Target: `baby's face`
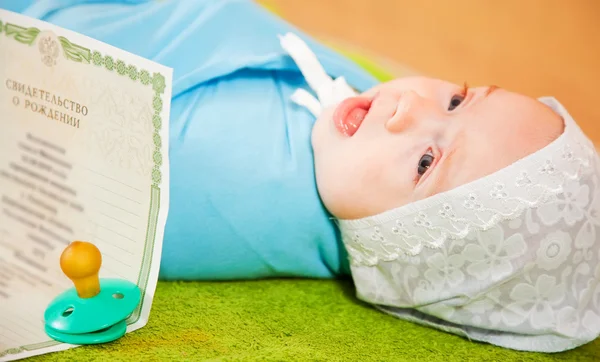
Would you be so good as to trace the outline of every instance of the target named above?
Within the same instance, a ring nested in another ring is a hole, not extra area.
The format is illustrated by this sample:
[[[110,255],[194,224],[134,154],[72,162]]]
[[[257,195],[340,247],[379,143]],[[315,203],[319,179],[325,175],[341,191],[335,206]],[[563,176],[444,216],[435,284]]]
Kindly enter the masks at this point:
[[[317,120],[312,135],[318,190],[327,209],[338,219],[354,219],[374,215],[451,189],[490,174],[544,147],[561,134],[564,122],[552,110],[537,100],[492,86],[466,89],[462,86],[435,79],[416,77],[400,79],[376,86],[358,97],[349,99],[334,108],[326,109]]]

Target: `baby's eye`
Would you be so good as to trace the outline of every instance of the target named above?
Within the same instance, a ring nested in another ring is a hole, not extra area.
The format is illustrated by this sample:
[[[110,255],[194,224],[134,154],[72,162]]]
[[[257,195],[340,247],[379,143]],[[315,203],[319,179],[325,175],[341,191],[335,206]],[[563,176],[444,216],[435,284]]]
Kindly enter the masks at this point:
[[[457,107],[464,101],[465,97],[465,96],[461,94],[456,94],[458,95],[455,95],[451,98],[450,103],[448,107],[448,111],[452,111],[453,110]]]
[[[428,169],[434,161],[434,156],[429,153],[423,155],[419,161],[418,166],[418,172],[419,176],[423,176]]]

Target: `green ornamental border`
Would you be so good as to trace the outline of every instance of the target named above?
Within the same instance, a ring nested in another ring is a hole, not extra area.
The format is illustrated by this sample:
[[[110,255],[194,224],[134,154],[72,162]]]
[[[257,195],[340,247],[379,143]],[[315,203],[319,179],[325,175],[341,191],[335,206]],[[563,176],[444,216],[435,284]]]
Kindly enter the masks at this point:
[[[152,122],[154,127],[153,142],[155,147],[153,155],[154,164],[151,176],[152,181],[151,190],[151,198],[148,217],[148,224],[142,261],[142,265],[137,284],[142,291],[141,302],[138,307],[127,320],[128,325],[135,323],[140,319],[147,287],[155,240],[155,235],[158,222],[158,213],[160,206],[160,200],[162,176],[160,168],[163,161],[163,156],[161,151],[162,143],[160,132],[162,125],[161,113],[164,103],[165,77],[160,73],[156,72],[151,74],[146,70],[139,70],[133,65],[128,65],[123,61],[73,43],[63,36],[59,36],[58,39],[61,45],[64,57],[68,60],[84,64],[90,64],[97,67],[101,67],[110,72],[115,72],[120,75],[128,77],[132,81],[138,81],[143,85],[152,87],[154,94],[152,103],[154,112]],[[4,22],[0,18],[0,36],[5,36],[27,46],[32,46],[40,33],[40,29],[33,27],[22,27],[18,25]],[[50,341],[42,343],[23,346],[6,350],[0,352],[0,357],[25,351],[31,351],[54,346],[62,343],[55,341]]]
[[[77,62],[102,67],[109,71],[116,71],[119,75],[127,76],[133,81],[139,81],[144,85],[151,85],[155,93],[153,101],[154,113],[152,121],[154,128],[153,138],[155,149],[153,156],[154,166],[152,173],[151,201],[148,219],[148,227],[146,235],[146,241],[142,263],[142,269],[138,278],[138,285],[142,290],[142,302],[127,320],[128,324],[136,323],[140,318],[144,295],[149,277],[149,266],[151,262],[155,234],[157,226],[158,211],[160,207],[160,187],[162,176],[160,170],[162,163],[161,145],[162,141],[159,133],[162,126],[162,119],[160,115],[163,105],[162,95],[164,94],[165,84],[164,76],[159,73],[150,74],[147,70],[138,70],[135,66],[126,64],[120,60],[116,60],[112,57],[72,43],[64,37],[58,37],[63,49],[63,55],[66,59]],[[329,45],[343,55],[351,59],[381,82],[393,79],[392,73],[365,57],[357,53],[347,51],[334,45]],[[3,34],[25,45],[33,45],[40,32],[38,28],[25,28],[14,24],[4,23],[0,20],[0,37]],[[54,341],[25,346],[0,352],[0,357],[11,354],[54,346],[61,343]],[[276,9],[261,4],[277,15]]]

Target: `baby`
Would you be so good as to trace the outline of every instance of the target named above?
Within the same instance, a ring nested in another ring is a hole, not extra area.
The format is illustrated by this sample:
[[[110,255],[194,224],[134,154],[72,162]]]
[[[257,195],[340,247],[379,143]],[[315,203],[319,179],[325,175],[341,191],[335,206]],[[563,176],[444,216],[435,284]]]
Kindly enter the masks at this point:
[[[327,209],[335,216],[351,261],[351,270],[359,298],[394,316],[458,334],[468,338],[518,350],[556,352],[570,349],[594,340],[600,333],[600,246],[595,235],[600,223],[599,159],[591,143],[560,103],[551,98],[533,99],[495,86],[471,88],[425,77],[403,78],[379,85],[361,94],[348,96],[351,91],[343,88],[343,79],[327,82],[309,50],[288,34],[283,42],[321,99],[324,94],[329,96],[328,104],[318,104],[302,90],[292,98],[298,103],[307,106],[317,117],[312,134],[316,179],[320,196]],[[342,94],[337,100],[330,94]]]
[[[307,41],[319,58],[297,37],[282,34],[297,32],[286,23],[262,11],[254,2],[235,0],[142,0],[66,1],[0,0],[0,6],[62,26],[173,68],[174,75],[169,133],[170,202],[161,260],[162,279],[215,280],[283,276],[306,277],[332,277],[342,274],[342,251],[346,249],[358,297],[395,316],[501,346],[523,350],[553,352],[573,348],[596,338],[600,331],[600,254],[595,232],[600,224],[598,189],[599,162],[592,145],[559,102],[550,98],[535,100],[495,87],[473,88],[425,78],[406,78],[379,85],[351,62],[314,41]],[[318,101],[307,90],[294,91],[307,85],[315,91]],[[340,248],[336,224],[345,248]],[[290,98],[310,111],[291,104]],[[348,84],[364,92],[358,95]]]

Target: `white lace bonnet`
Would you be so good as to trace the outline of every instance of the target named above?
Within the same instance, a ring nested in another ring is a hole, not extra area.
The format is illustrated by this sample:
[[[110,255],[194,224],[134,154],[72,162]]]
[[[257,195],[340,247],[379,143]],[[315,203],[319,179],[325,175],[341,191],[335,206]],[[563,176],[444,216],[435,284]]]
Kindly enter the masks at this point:
[[[493,174],[444,193],[377,215],[356,220],[339,220],[338,225],[351,262],[351,270],[359,298],[397,317],[437,328],[475,340],[519,350],[546,352],[564,351],[592,341],[600,334],[600,205],[600,160],[593,145],[561,104],[553,98],[539,98],[565,120],[565,131],[559,138],[546,147]],[[299,38],[292,34],[281,37],[282,46],[294,59],[318,97],[318,101],[305,90],[299,90],[292,99],[318,115],[322,107],[332,105],[354,94],[342,78],[332,80],[326,76],[315,56]]]

